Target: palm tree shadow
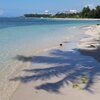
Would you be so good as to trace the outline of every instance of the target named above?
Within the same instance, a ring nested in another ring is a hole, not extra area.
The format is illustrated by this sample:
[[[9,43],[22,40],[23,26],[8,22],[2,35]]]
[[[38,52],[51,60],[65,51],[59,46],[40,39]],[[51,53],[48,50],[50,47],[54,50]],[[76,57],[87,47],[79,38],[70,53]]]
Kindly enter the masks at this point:
[[[35,56],[27,57],[19,55],[18,55],[14,58],[20,61],[26,62],[39,63],[53,64],[56,66],[52,66],[48,68],[32,69],[24,69],[23,71],[27,72],[28,73],[33,73],[33,75],[27,76],[29,75],[23,76],[15,77],[9,80],[15,81],[19,80],[23,83],[26,83],[31,81],[42,80],[42,81],[45,80],[49,79],[54,78],[54,76],[58,77],[58,78],[62,76],[62,79],[53,83],[48,83],[42,84],[39,86],[34,87],[39,90],[41,89],[50,92],[60,93],[60,89],[66,82],[68,85],[69,80],[71,83],[75,83],[79,82],[79,78],[85,75],[86,75],[90,78],[89,79],[84,88],[85,90],[92,91],[92,85],[93,85],[95,81],[95,77],[100,75],[100,67],[99,69],[100,64],[94,58],[87,56],[82,55],[80,50],[74,49],[73,51],[69,51],[55,50],[51,51],[50,54],[52,56]]]

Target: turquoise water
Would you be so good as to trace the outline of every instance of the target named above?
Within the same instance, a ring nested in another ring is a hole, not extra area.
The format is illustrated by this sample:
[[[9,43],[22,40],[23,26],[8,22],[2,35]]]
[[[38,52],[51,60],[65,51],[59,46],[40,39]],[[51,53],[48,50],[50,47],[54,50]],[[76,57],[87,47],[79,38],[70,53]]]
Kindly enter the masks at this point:
[[[8,49],[9,49],[9,50],[14,48],[19,49],[25,47],[24,50],[27,49],[28,49],[29,46],[33,46],[33,48],[34,46],[33,51],[37,48],[39,47],[37,46],[41,44],[43,48],[48,42],[56,41],[55,40],[60,36],[62,36],[65,26],[63,27],[64,26],[46,25],[40,26],[38,25],[34,26],[30,25],[32,26],[24,26],[12,27],[0,29],[0,49],[2,52]]]
[[[28,56],[33,55],[49,48],[59,46],[59,43],[61,43],[64,41],[65,41],[71,37],[75,38],[74,35],[74,34],[78,34],[78,32],[82,32],[82,31],[76,28],[73,27],[75,26],[79,26],[77,27],[89,25],[100,24],[100,21],[96,21],[90,20],[92,21],[80,20],[63,20],[45,19],[35,19],[29,18],[31,19],[21,18],[0,18],[0,94],[2,94],[2,97],[6,98],[2,100],[7,100],[7,99],[5,95],[4,96],[5,92],[8,93],[7,96],[10,92],[8,91],[12,90],[13,84],[9,83],[9,79],[11,75],[12,77],[13,72],[22,65],[21,63],[14,60],[13,58],[18,55],[23,55]],[[15,87],[15,84],[14,85]]]
[[[70,30],[71,29],[67,28],[68,25],[68,27],[72,26],[89,25],[100,23],[100,21],[93,21],[77,20],[62,20],[46,19],[40,19],[34,18],[36,19],[29,18],[31,19],[21,18],[0,18],[0,51],[2,51],[2,52],[7,49],[9,49],[9,50],[14,48],[18,49],[19,47],[21,48],[25,47],[25,48],[30,45],[35,47],[34,48],[33,52],[37,47],[38,49],[37,43],[39,46],[41,42],[42,43],[46,45],[49,41],[49,43],[56,40],[59,36],[62,38],[62,34],[66,32],[67,33],[71,32],[70,31]],[[42,47],[45,47],[43,44]],[[66,31],[65,26],[67,29]]]
[[[96,24],[100,24],[100,20],[64,20],[58,19],[60,20],[55,19],[57,20],[53,19],[45,19],[31,18],[26,19],[28,18],[0,18],[0,28],[4,28],[11,27],[21,26],[34,25],[34,26],[39,25],[64,25],[64,24],[68,26],[77,25],[87,25]]]

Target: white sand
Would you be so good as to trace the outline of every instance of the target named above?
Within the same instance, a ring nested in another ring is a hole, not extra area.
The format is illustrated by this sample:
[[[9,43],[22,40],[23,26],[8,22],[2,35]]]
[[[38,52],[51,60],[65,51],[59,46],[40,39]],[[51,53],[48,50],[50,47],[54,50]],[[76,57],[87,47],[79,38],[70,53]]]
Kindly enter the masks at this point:
[[[61,80],[62,76],[63,77],[65,76],[63,75],[59,77],[58,78],[54,76],[50,81],[49,77],[47,80],[40,81],[42,80],[34,81],[33,81],[23,84],[25,83],[21,83],[17,90],[14,92],[11,98],[11,100],[99,100],[100,98],[100,81],[96,81],[92,87],[92,90],[96,91],[93,93],[89,92],[86,90],[82,90],[78,88],[73,89],[72,84],[73,83],[69,82],[69,85],[65,84],[64,87],[60,88],[60,92],[62,93],[57,93],[49,92],[42,90],[38,90],[33,87],[35,87],[42,84],[42,83],[51,82],[49,83],[58,82],[56,81]],[[91,35],[91,38],[86,38],[88,39],[81,40],[80,45],[79,43],[78,47],[84,49],[88,49],[87,46],[88,45],[89,45],[93,42],[94,44],[93,40],[94,38],[98,38],[97,35],[99,36],[100,28],[100,26],[92,26],[88,28],[87,27],[87,31],[86,34]],[[29,68],[27,69],[48,68],[56,64],[39,63],[34,63],[26,62],[26,64],[27,64]],[[72,49],[76,47],[77,46],[73,44],[75,43],[70,43],[65,45],[63,46],[65,47],[58,47],[58,49],[63,50],[67,50],[68,47]],[[52,56],[47,53],[51,51],[47,51],[42,54],[38,56]],[[32,75],[32,73],[25,73],[22,75]],[[77,38],[78,40],[78,37]],[[75,46],[72,46],[73,45]]]
[[[98,20],[99,22],[100,19],[98,17],[97,19],[95,18],[96,19],[90,18],[49,18],[47,19],[51,19],[64,20]]]
[[[98,25],[93,25],[95,26],[91,26],[83,29],[87,30],[86,33],[87,36],[88,34],[88,37],[81,40],[79,44],[78,45],[79,48],[84,49],[92,50],[97,48],[99,45],[100,47],[100,25],[96,26]],[[88,46],[92,45],[95,46],[95,48],[91,47]],[[98,40],[99,40],[99,41],[98,42]]]

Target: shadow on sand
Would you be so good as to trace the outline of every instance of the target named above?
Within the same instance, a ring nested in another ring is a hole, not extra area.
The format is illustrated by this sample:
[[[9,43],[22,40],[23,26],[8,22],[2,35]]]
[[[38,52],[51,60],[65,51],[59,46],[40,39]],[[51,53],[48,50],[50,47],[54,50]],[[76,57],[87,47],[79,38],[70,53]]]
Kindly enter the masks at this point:
[[[68,84],[70,80],[70,82],[74,83],[78,82],[80,76],[86,75],[90,78],[89,79],[84,88],[85,89],[91,92],[93,92],[92,90],[92,86],[95,81],[95,77],[100,75],[100,57],[97,54],[97,59],[95,54],[91,55],[91,54],[85,51],[83,52],[82,50],[78,50],[74,49],[76,50],[70,51],[54,50],[49,53],[50,56],[33,56],[29,57],[18,55],[14,58],[16,59],[23,62],[41,63],[50,64],[51,64],[55,65],[48,68],[32,69],[24,69],[25,72],[29,73],[33,73],[33,75],[27,76],[29,75],[23,76],[21,76],[15,77],[9,80],[16,81],[20,80],[22,83],[26,83],[31,81],[42,80],[42,81],[45,80],[50,79],[55,77],[53,76],[60,77],[62,76],[62,79],[53,83],[45,83],[35,87],[37,89],[41,89],[45,90],[49,92],[54,92],[59,93],[60,88],[66,83]],[[85,56],[81,54],[85,54],[87,56]],[[97,61],[95,60],[96,58],[97,60]],[[91,56],[93,57],[88,57]],[[99,62],[97,62],[98,60]]]
[[[95,59],[100,63],[100,47],[96,48],[98,49],[92,50],[81,50],[83,49],[80,50],[81,54],[88,56],[90,56],[94,58]]]

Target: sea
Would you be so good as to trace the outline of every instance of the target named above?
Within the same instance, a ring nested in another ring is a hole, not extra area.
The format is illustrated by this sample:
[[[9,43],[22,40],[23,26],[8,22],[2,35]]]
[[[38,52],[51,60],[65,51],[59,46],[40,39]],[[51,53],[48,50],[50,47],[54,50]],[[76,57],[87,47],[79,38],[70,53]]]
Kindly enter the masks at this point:
[[[16,18],[0,18],[0,100],[9,100],[9,98],[14,91],[18,84],[14,85],[16,84],[14,82],[10,82],[9,80],[14,74],[20,70],[22,66],[23,66],[21,62],[16,61],[14,58],[18,55],[32,56],[42,52],[51,49],[49,48],[54,48],[64,41],[71,37],[76,38],[74,35],[75,34],[82,31],[78,31],[80,30],[74,27],[82,27],[91,25],[100,24],[100,20],[69,20],[57,19],[31,18],[18,17]]]

